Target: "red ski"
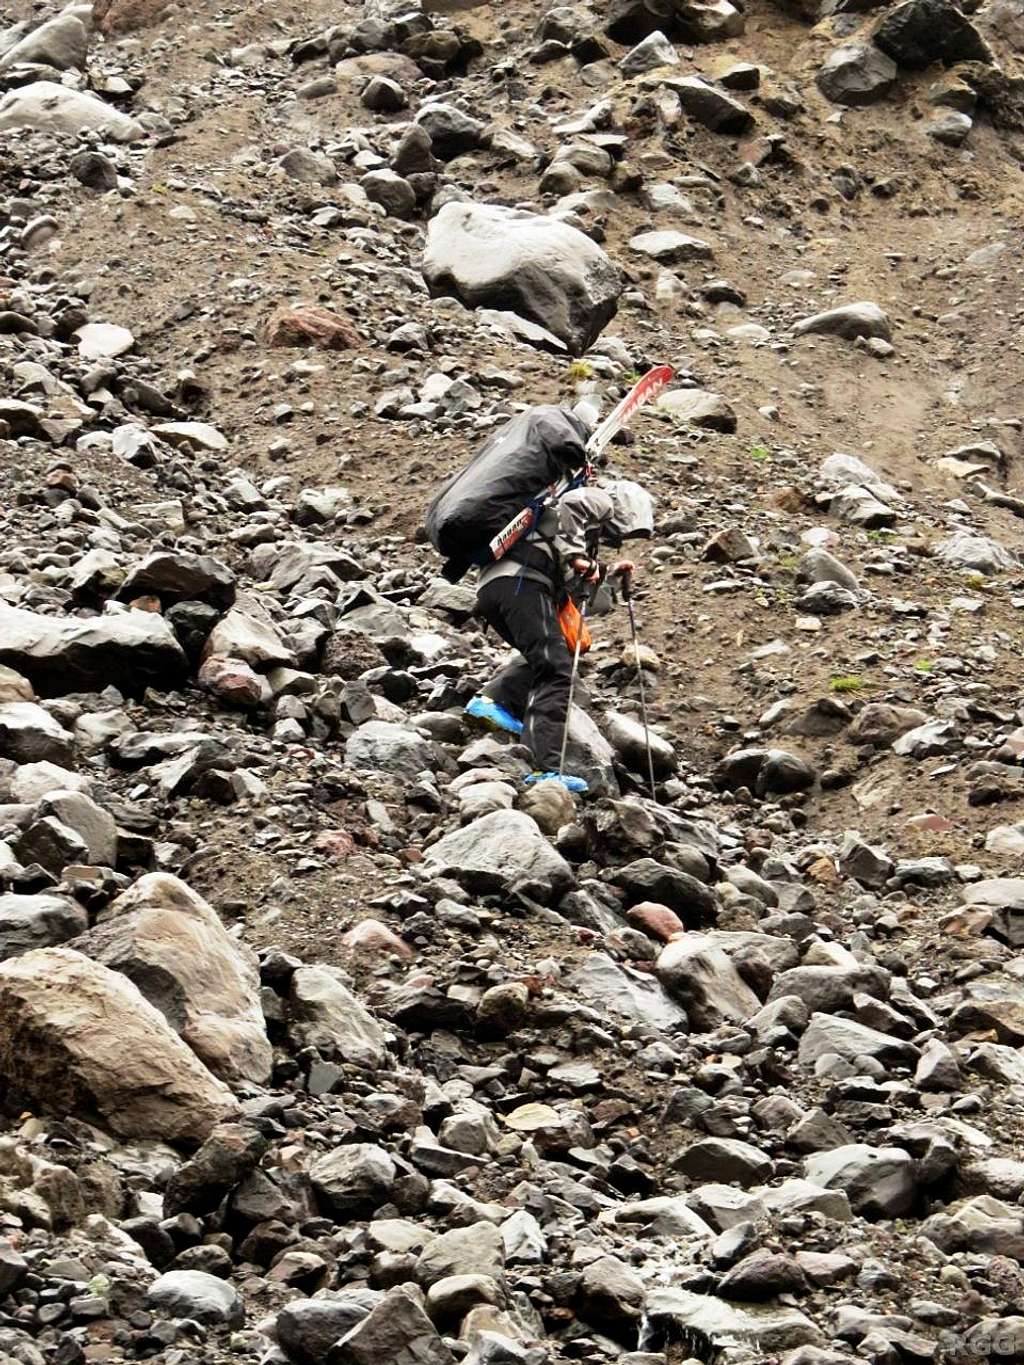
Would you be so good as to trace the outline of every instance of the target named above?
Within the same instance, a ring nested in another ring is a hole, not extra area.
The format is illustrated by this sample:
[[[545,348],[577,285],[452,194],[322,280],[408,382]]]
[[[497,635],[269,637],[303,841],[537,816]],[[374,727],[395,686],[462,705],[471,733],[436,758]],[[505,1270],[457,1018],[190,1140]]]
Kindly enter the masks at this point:
[[[674,378],[674,369],[666,364],[652,368],[647,372],[613,410],[597,427],[587,443],[588,457],[595,458],[621,429],[626,426],[633,415],[638,409],[654,399]]]
[[[596,458],[617,433],[628,424],[635,412],[653,399],[670,383],[674,376],[674,368],[662,364],[648,371],[593,432],[586,445],[588,462]],[[581,475],[555,486],[516,515],[488,544],[493,561],[498,561],[526,534],[532,530],[544,506],[549,499],[555,500],[571,487],[576,486],[582,481]]]

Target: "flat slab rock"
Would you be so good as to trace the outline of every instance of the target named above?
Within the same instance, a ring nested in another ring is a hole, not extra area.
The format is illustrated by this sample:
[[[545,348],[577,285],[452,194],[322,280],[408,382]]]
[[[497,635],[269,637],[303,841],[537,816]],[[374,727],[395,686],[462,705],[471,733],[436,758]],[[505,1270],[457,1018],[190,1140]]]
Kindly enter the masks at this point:
[[[130,610],[85,619],[52,617],[0,604],[0,661],[19,671],[42,695],[57,696],[76,691],[99,690],[113,682],[123,691],[136,694],[151,685],[166,690],[187,674],[187,659],[168,622],[158,613]]]
[[[565,890],[574,880],[571,867],[543,836],[532,818],[518,811],[498,811],[485,816],[447,835],[427,850],[424,856],[424,865],[441,876],[449,876],[475,890],[500,891],[522,881],[541,882],[555,891]]]
[[[746,1347],[766,1352],[782,1351],[805,1345],[820,1345],[824,1340],[815,1325],[799,1310],[780,1306],[731,1303],[713,1296],[696,1294],[677,1288],[651,1290],[646,1299],[646,1313],[649,1324],[657,1332],[681,1341],[688,1353],[706,1360],[725,1348]]]
[[[145,136],[141,124],[93,95],[83,91],[77,91],[51,81],[37,81],[9,92],[0,102],[0,130],[24,128],[50,132],[75,134],[92,131],[115,142],[133,142]]]
[[[615,962],[606,954],[595,952],[588,955],[566,982],[589,1004],[600,1009],[607,1009],[637,1024],[669,1031],[685,1028],[687,1020],[686,1011],[668,996],[661,984],[650,976]]]

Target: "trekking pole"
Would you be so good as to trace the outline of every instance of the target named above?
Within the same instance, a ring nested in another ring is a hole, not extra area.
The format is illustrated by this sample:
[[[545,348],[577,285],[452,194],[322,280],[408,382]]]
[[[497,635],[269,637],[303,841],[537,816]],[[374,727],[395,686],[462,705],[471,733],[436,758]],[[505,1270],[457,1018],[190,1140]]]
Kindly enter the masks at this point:
[[[590,599],[589,593],[583,593],[580,609],[580,620],[574,652],[570,681],[568,700],[558,769],[559,775],[564,775],[565,762],[570,729],[575,689],[578,674],[582,640],[587,611]]]
[[[621,587],[623,598],[627,606],[636,666],[646,751],[651,798],[657,805],[657,800],[653,756],[650,738],[650,731],[643,674],[640,655],[640,646],[631,588],[631,574],[626,572],[621,575]]]

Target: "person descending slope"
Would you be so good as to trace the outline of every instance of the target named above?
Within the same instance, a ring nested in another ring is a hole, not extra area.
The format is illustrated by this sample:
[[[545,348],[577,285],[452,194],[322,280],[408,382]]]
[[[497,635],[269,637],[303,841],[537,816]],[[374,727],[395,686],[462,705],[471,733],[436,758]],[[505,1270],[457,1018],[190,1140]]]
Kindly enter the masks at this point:
[[[585,605],[604,576],[597,558],[601,544],[617,549],[628,539],[653,534],[653,502],[644,489],[631,481],[603,481],[571,490],[543,510],[536,528],[499,562],[481,571],[477,599],[477,614],[519,653],[466,708],[470,715],[520,736],[530,750],[536,770],[526,781],[556,778],[572,791],[586,791],[585,780],[561,771],[563,739],[568,718],[576,631],[583,631],[586,646],[585,622],[573,608],[578,597]],[[611,576],[634,574],[633,560],[620,559],[610,569]]]

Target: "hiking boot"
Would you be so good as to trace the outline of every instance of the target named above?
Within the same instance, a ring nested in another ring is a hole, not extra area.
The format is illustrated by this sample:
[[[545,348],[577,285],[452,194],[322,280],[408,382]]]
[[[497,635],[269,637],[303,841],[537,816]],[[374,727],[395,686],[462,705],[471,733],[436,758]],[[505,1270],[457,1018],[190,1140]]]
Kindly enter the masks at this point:
[[[491,729],[503,731],[517,736],[522,733],[523,723],[511,715],[507,710],[487,696],[482,695],[473,698],[463,710],[466,715],[481,722]]]
[[[545,772],[534,772],[526,776],[524,780],[526,785],[533,785],[550,780],[560,782],[570,793],[583,794],[589,791],[587,782],[579,777],[552,771]]]

